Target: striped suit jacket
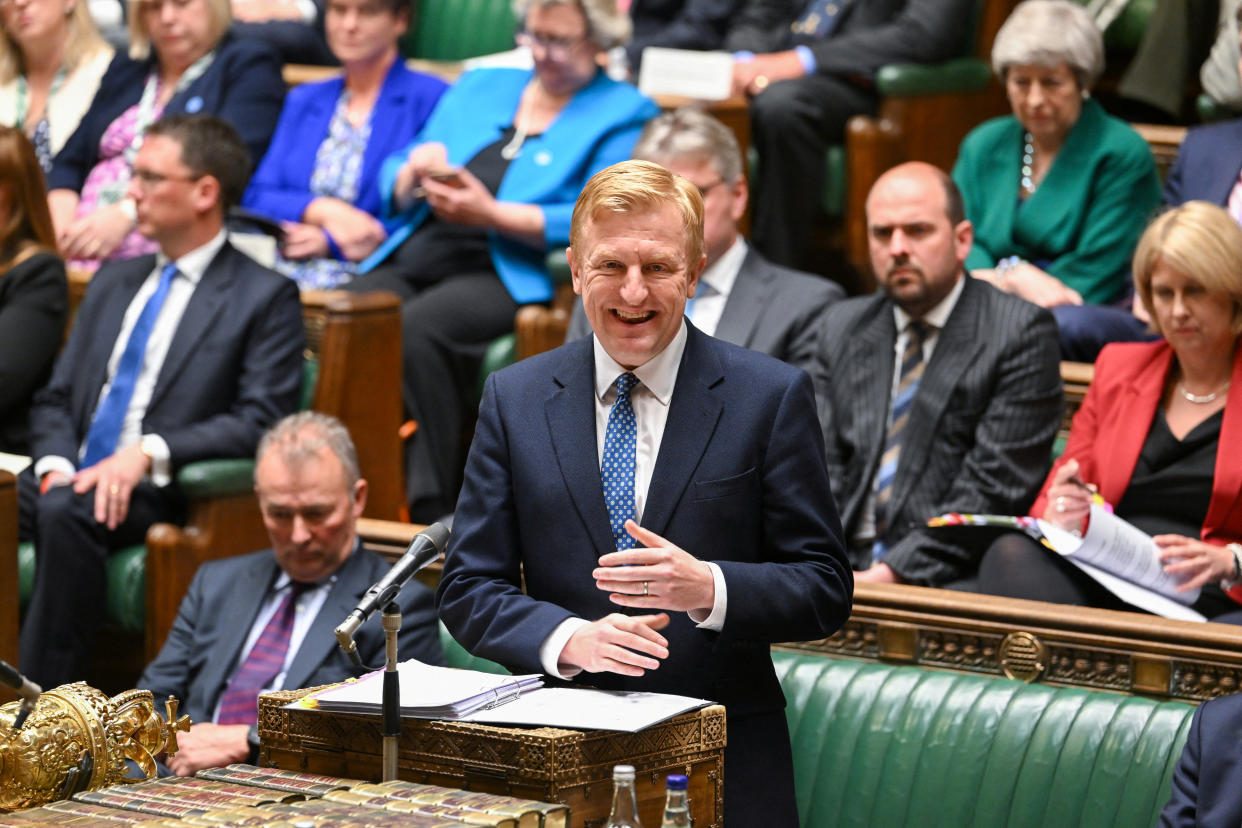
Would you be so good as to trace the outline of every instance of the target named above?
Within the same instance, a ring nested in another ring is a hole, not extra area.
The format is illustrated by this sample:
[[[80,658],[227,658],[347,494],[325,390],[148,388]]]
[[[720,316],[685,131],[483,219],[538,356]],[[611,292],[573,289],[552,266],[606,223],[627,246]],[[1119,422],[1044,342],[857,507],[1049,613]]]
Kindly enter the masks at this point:
[[[1061,415],[1062,398],[1056,325],[1049,312],[968,276],[963,291],[941,333],[912,404],[889,509],[894,542],[884,561],[904,580],[921,585],[970,587],[985,544],[970,542],[970,533],[928,532],[926,519],[944,512],[1024,514],[1042,482]],[[818,356],[812,368],[831,482],[847,539],[855,534],[874,479],[886,435],[897,335],[891,300],[883,293],[834,303],[823,315]],[[850,551],[855,568],[866,568],[870,549]]]

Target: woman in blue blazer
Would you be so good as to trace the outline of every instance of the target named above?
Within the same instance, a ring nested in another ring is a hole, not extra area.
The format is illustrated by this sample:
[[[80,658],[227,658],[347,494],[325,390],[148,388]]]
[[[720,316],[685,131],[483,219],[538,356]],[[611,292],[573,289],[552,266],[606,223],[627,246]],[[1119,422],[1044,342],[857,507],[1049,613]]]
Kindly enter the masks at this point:
[[[105,74],[90,108],[55,160],[48,176],[49,204],[62,252],[77,267],[95,269],[101,260],[127,258],[153,252],[156,246],[136,232],[134,204],[126,195],[133,160],[147,125],[164,115],[198,112],[216,114],[234,125],[255,162],[264,153],[276,124],[285,91],[277,54],[261,42],[234,38],[226,34],[231,19],[230,0],[132,0],[130,56],[117,55]]]
[[[407,445],[407,494],[413,520],[431,520],[452,509],[460,483],[462,430],[480,359],[492,339],[511,331],[518,306],[551,300],[553,291],[545,264],[548,251],[566,246],[573,204],[586,180],[598,170],[628,158],[643,124],[657,113],[657,107],[632,87],[608,79],[598,67],[601,53],[627,40],[630,25],[609,0],[524,0],[517,5],[524,27],[517,40],[532,51],[534,70],[482,69],[465,74],[440,102],[416,142],[386,162],[380,178],[386,212],[402,223],[363,265],[351,290],[391,290],[403,297],[404,396],[408,412],[419,426]]]
[[[325,13],[325,31],[328,44],[344,71],[342,76],[298,87],[289,92],[270,148],[255,173],[242,203],[246,208],[282,221],[284,232],[276,267],[306,289],[329,289],[347,280],[356,272],[356,263],[374,252],[400,222],[394,218],[382,223],[379,169],[384,159],[408,144],[420,130],[447,86],[442,80],[409,70],[400,58],[398,40],[409,27],[409,0],[332,0]]]

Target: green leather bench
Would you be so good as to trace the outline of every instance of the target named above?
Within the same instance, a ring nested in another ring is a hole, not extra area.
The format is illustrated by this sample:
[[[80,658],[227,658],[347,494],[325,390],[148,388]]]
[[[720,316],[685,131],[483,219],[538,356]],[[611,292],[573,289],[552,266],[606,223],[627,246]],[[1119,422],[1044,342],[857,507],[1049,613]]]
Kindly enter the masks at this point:
[[[1045,826],[1051,828],[1128,828],[1152,825],[1169,794],[1171,777],[1194,710],[1192,705],[1078,688],[1028,684],[1010,679],[830,657],[813,653],[773,649],[772,657],[786,696],[800,818],[804,827],[871,826],[886,828]],[[504,673],[497,664],[471,656],[440,626],[448,666]]]

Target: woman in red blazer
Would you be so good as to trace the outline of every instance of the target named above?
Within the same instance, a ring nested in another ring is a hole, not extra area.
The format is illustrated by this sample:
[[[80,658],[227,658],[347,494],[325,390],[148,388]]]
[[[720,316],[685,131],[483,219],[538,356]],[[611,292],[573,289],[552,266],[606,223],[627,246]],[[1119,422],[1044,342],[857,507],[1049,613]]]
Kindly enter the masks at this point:
[[[1137,290],[1163,342],[1111,344],[1100,353],[1087,397],[1074,419],[1067,447],[1052,469],[1030,513],[1070,531],[1085,531],[1091,494],[1080,484],[1089,484],[1124,518],[1155,537],[1166,571],[1184,579],[1181,589],[1204,588],[1194,607],[1210,618],[1242,621],[1242,585],[1242,544],[1242,441],[1242,231],[1223,209],[1205,202],[1191,202],[1161,215],[1146,229],[1132,263]],[[1073,566],[1024,536],[1008,535],[996,541],[985,556],[980,571],[980,591],[1016,597],[1116,608],[1129,608]]]

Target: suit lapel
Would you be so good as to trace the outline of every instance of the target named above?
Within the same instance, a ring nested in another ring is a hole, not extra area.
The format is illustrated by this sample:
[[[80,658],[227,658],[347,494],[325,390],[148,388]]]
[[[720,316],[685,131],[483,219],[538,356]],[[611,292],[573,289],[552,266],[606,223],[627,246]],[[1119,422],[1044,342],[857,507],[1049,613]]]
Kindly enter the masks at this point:
[[[558,388],[549,400],[545,410],[551,443],[567,490],[589,535],[597,550],[597,556],[615,550],[600,478],[595,423],[593,338],[587,337],[564,349],[565,358],[552,377]]]
[[[1118,426],[1104,445],[1097,447],[1094,453],[1098,457],[1107,458],[1108,462],[1099,464],[1097,469],[1098,483],[1102,495],[1111,503],[1118,503],[1129,484],[1144,444],[1152,426],[1163,392],[1164,380],[1171,365],[1172,351],[1168,348],[1157,358],[1137,372],[1126,386],[1120,390],[1113,411],[1125,413]]]
[[[1208,536],[1229,525],[1229,518],[1242,491],[1242,465],[1236,461],[1236,454],[1232,447],[1235,440],[1242,440],[1242,345],[1239,345],[1234,356],[1234,365],[1219,438],[1213,481],[1213,493],[1204,523],[1204,537]]]
[[[261,605],[276,576],[278,568],[273,554],[269,553],[257,557],[253,562],[232,585],[219,587],[228,590],[229,596],[222,605],[221,632],[218,643],[204,668],[203,687],[223,689],[229,678]]]
[[[232,257],[243,255],[237,252],[226,242],[203,274],[188,303],[171,342],[148,406],[148,411],[154,408],[192,355],[201,338],[207,333],[218,314],[225,310],[233,281],[235,263]]]
[[[1242,144],[1242,119],[1232,123],[1228,140],[1215,148],[1217,151],[1211,153],[1212,163],[1212,172],[1205,184],[1207,194],[1205,199],[1214,203],[1227,206],[1233,187],[1237,183],[1242,164],[1236,149]]]
[[[755,329],[772,295],[769,285],[773,275],[771,269],[761,267],[755,251],[751,249],[744,258],[724,307],[715,331],[715,337],[743,347],[750,347]]]
[[[983,346],[979,331],[981,321],[977,287],[969,276],[963,276],[967,280],[957,303],[939,336],[931,359],[919,384],[902,441],[890,510],[891,516],[900,514],[905,499],[920,478],[943,417],[962,375],[975,359],[976,354]]]
[[[370,586],[360,547],[356,547],[339,570],[336,579],[315,618],[305,634],[284,678],[284,688],[294,689],[303,687],[312,674],[325,660],[337,643],[333,633],[334,629],[356,605],[361,597]]]
[[[865,462],[865,474],[860,478],[858,491],[849,493],[842,516],[847,525],[853,525],[854,517],[871,489],[887,431],[887,421],[895,362],[894,348],[897,334],[891,302],[878,298],[874,307],[855,327],[856,335],[851,338],[848,353],[837,363],[846,369],[846,395],[850,403],[850,422],[854,425],[852,437],[856,450]]]
[[[711,438],[723,408],[722,394],[717,389],[725,380],[723,369],[708,337],[687,323],[688,335],[671,401],[667,419],[645,504],[641,525],[658,534],[664,534],[673,512],[683,495]]]

